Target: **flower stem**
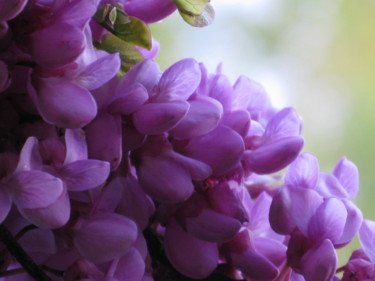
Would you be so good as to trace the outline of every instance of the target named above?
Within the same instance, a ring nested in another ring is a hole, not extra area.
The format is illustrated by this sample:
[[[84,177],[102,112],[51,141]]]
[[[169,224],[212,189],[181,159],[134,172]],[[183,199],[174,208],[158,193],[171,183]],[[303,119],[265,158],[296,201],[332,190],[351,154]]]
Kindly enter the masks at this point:
[[[0,241],[4,243],[10,253],[19,263],[29,275],[37,281],[53,281],[32,259],[18,243],[11,233],[4,225],[0,224]]]

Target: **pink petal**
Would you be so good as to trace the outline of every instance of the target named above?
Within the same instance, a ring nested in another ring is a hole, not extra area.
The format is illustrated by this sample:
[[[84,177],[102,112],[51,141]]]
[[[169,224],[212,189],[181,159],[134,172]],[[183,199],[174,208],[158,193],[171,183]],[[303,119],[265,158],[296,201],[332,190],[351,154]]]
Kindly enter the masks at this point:
[[[170,131],[170,133],[174,138],[181,139],[189,138],[202,135],[207,133],[215,128],[218,124],[222,116],[222,105],[214,99],[204,96],[199,96],[189,102],[190,106],[189,110],[187,114],[177,126]]]
[[[66,183],[68,191],[81,191],[91,189],[97,187],[105,182],[109,174],[110,170],[110,166],[108,162],[92,159],[87,160],[79,160],[68,164],[62,167],[58,172],[59,176]]]
[[[179,61],[171,66],[165,71],[160,79],[158,87],[158,93],[154,100],[157,102],[166,102],[175,100],[179,100],[183,101],[188,99],[192,93],[196,90],[199,84],[201,75],[200,69],[198,63],[193,59],[184,59]]]
[[[58,68],[74,61],[84,50],[84,36],[82,31],[78,28],[72,25],[64,23],[56,23],[31,34],[32,41],[31,42],[31,54],[38,64],[48,68]]]
[[[337,256],[334,248],[330,240],[326,239],[318,246],[309,250],[303,257],[301,261],[302,273],[306,281],[330,281],[334,275],[336,270],[337,260]]]
[[[68,128],[80,128],[88,124],[97,115],[97,105],[91,93],[86,89],[80,86],[65,80],[52,78],[50,79],[44,79],[38,92],[37,105],[39,112],[47,122],[59,127]]]
[[[101,86],[112,78],[116,75],[120,68],[120,62],[119,53],[109,54],[101,57],[85,67],[86,68],[77,75],[74,79],[78,84],[85,88],[89,90],[93,90]]]
[[[188,277],[198,279],[207,277],[213,272],[217,265],[219,257],[218,249],[216,243],[201,240],[194,237],[185,232],[176,222],[172,222],[166,227],[165,238],[165,249],[167,257],[175,268],[180,272]]]
[[[50,205],[56,201],[63,192],[63,183],[60,179],[49,174],[45,172],[33,170],[34,171],[20,171],[13,175],[7,183],[6,181],[6,185],[10,192],[13,200],[19,208],[41,208],[46,207]]]
[[[221,175],[233,168],[238,164],[242,156],[244,149],[244,144],[241,136],[233,130],[225,126],[218,126],[216,129],[205,135],[197,137],[191,139],[187,146],[183,148],[181,152],[187,156],[203,162],[211,166],[214,175]]]
[[[137,228],[135,223],[131,220],[123,216],[113,213],[101,213],[86,219],[80,219],[74,227],[74,244],[83,256],[94,262],[99,262],[108,261],[114,258],[119,257],[127,252],[135,241],[137,236]]]
[[[136,83],[126,88],[115,95],[111,100],[107,109],[109,113],[114,114],[128,115],[133,113],[137,110],[141,108],[141,107],[148,99],[148,94],[146,89],[141,83]]]
[[[319,164],[317,158],[313,154],[309,153],[304,153],[299,155],[295,161],[291,164],[285,176],[285,183],[289,185],[296,186],[311,188],[315,188],[318,180],[319,174]]]
[[[121,161],[122,157],[122,138],[121,117],[102,112],[85,128],[87,143],[88,145],[89,157],[109,162],[112,170],[116,169]]]
[[[68,194],[65,187],[64,190],[60,197],[52,204],[45,208],[28,209],[24,208],[19,208],[21,215],[40,228],[53,229],[59,228],[65,225],[68,221],[70,217],[70,203]]]
[[[348,193],[348,199],[354,199],[356,196],[358,192],[359,188],[359,177],[358,170],[354,163],[344,157],[340,159],[340,160],[337,164],[333,172],[333,174],[338,180]]]
[[[150,103],[145,105],[135,112],[133,116],[133,121],[134,125],[138,131],[144,134],[160,134],[171,129],[177,125],[187,113],[189,108],[189,104],[184,101],[172,101],[174,102],[160,103]]]
[[[308,237],[315,242],[319,241],[319,242],[325,239],[329,239],[334,243],[342,236],[345,225],[347,218],[347,213],[345,205],[339,199],[333,198],[328,198],[319,206],[315,213],[311,218],[309,222],[308,229]]]

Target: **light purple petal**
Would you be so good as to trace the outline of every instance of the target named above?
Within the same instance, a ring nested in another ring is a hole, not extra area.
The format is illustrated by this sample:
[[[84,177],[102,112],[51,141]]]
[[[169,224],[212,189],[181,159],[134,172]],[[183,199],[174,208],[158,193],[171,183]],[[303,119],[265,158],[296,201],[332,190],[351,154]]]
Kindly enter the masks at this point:
[[[317,158],[313,154],[309,153],[304,153],[299,155],[295,161],[291,164],[285,176],[285,184],[309,188],[315,188],[318,180],[319,174],[319,164]]]
[[[211,98],[204,96],[198,96],[194,99],[189,101],[190,106],[189,110],[187,114],[177,126],[170,131],[170,134],[175,138],[180,139],[184,139],[202,135],[207,133],[215,128],[218,124],[222,116],[222,105],[217,101]]]
[[[167,157],[157,157],[157,158],[145,156],[142,161],[142,163],[137,171],[139,181],[145,192],[155,200],[166,203],[176,203],[184,201],[190,197],[194,190],[190,173],[187,169],[178,164]]]
[[[64,23],[55,23],[44,29],[42,29],[31,34],[31,54],[37,63],[48,68],[55,68],[63,66],[74,61],[84,50],[84,41],[85,41],[83,33],[80,29],[72,25]]]
[[[56,126],[66,128],[80,128],[88,124],[97,115],[97,106],[94,98],[88,90],[78,85],[62,79],[54,79],[44,79],[42,86],[38,91],[37,104],[38,109],[44,120]]]
[[[78,221],[74,228],[74,244],[83,256],[94,262],[99,262],[108,261],[114,258],[119,257],[127,252],[135,241],[137,237],[137,226],[133,221],[123,216],[113,213],[101,213],[87,219],[82,219]],[[107,241],[104,244],[103,241]]]
[[[338,180],[348,193],[348,199],[354,199],[356,196],[358,192],[359,188],[359,177],[358,170],[354,163],[344,157],[340,159],[340,160],[337,164],[333,172],[333,174]]]
[[[171,153],[167,155],[171,157],[171,161],[175,161],[177,162],[189,172],[193,180],[201,181],[207,178],[212,174],[212,170],[210,166],[202,162],[189,157],[187,157],[178,153]]]
[[[275,172],[280,170],[284,168],[292,162],[298,155],[302,148],[304,143],[304,138],[297,136],[282,139],[266,145],[263,145],[253,151],[249,150],[245,151],[243,159],[247,168],[252,171],[258,174],[267,174]]]
[[[285,263],[286,257],[286,253],[287,247],[282,243],[276,240],[271,239],[266,237],[254,237],[253,242],[256,251],[260,253],[273,263],[276,266],[281,266],[284,261]]]
[[[222,124],[227,126],[231,128],[241,135],[244,139],[246,137],[250,128],[250,114],[248,111],[242,110],[236,110],[238,111],[233,111],[226,114],[225,116]]]
[[[348,198],[348,195],[349,196],[347,192],[338,180],[334,175],[324,173],[320,173],[317,186],[316,189],[322,196],[327,197],[335,197],[343,199]]]
[[[18,164],[17,163],[16,171],[25,171],[37,169],[40,169],[42,162],[41,156],[39,152],[39,144],[37,138],[33,137],[29,137],[24,144],[20,153]]]
[[[142,55],[145,59],[152,59],[156,57],[159,52],[160,48],[160,43],[154,38],[152,38],[152,45],[151,50],[149,50],[136,46],[137,49]]]
[[[78,1],[70,1],[65,4],[64,7],[58,10],[55,16],[57,21],[71,24],[77,26],[82,27],[95,13],[97,9],[98,1],[96,0],[82,0]]]
[[[0,223],[2,223],[6,218],[7,217],[12,205],[12,202],[9,193],[4,190],[3,186],[0,185]]]
[[[213,272],[217,265],[219,257],[218,249],[216,243],[204,241],[194,237],[185,232],[175,221],[166,226],[165,239],[165,249],[167,257],[175,268],[180,272],[188,277],[198,279],[207,277]]]
[[[133,114],[133,121],[134,125],[138,131],[144,134],[160,134],[171,129],[177,125],[187,113],[189,108],[189,104],[184,101],[172,101],[174,102],[160,103],[150,103],[145,105]]]
[[[231,110],[233,91],[232,85],[227,77],[223,75],[215,75],[211,80],[211,87],[209,92],[209,96],[219,101],[223,106],[224,112]]]
[[[269,216],[270,208],[272,200],[271,196],[266,193],[267,192],[262,192],[257,198],[253,206],[249,215],[249,221],[248,228],[250,229],[254,236],[261,235],[267,232],[270,227],[269,220]]]
[[[96,200],[96,209],[105,212],[114,212],[116,209],[118,205],[122,198],[124,187],[122,178],[118,177],[116,177],[107,184],[105,186],[100,192],[97,199]]]
[[[323,202],[323,198],[315,191],[311,189],[298,188],[290,189],[291,207],[291,215],[300,231],[306,236],[308,236],[308,227],[310,219],[315,213],[319,207]]]
[[[89,157],[109,162],[112,170],[116,169],[121,161],[122,157],[122,136],[121,117],[117,116],[102,112],[85,128],[87,143],[88,145]]]
[[[270,225],[274,231],[280,234],[289,234],[292,232],[296,225],[292,215],[292,199],[291,194],[293,190],[286,186],[280,188],[274,196],[270,207],[269,216]]]
[[[254,98],[252,94],[252,90],[254,83],[252,80],[245,76],[241,75],[237,80],[235,83],[233,88],[234,90],[233,94],[232,107],[233,110],[247,110],[248,107],[253,98]]]
[[[183,59],[174,64],[167,69],[163,74],[160,79],[158,87],[158,93],[156,97],[155,96],[155,101],[160,102],[164,102],[176,100],[187,100],[190,96],[197,88],[200,82],[201,74],[199,66],[197,62],[193,59]]]
[[[269,281],[274,280],[279,273],[278,269],[273,263],[260,253],[253,249],[249,248],[244,252],[239,254],[237,253],[231,253],[230,260],[234,267],[235,267],[242,271],[242,273],[251,278],[255,280]]]
[[[18,15],[23,9],[26,5],[28,1],[26,0],[6,0],[4,1],[0,1],[0,22],[7,21],[8,21],[12,19]]]
[[[141,281],[145,272],[145,264],[144,260],[140,254],[135,248],[131,248],[125,255],[121,257],[118,263],[116,271],[115,270],[114,276],[117,280],[126,281]]]
[[[82,160],[87,159],[87,145],[85,135],[83,131],[78,129],[75,130],[67,129],[65,131],[65,137],[66,155],[64,163],[64,165],[78,160]]]
[[[325,239],[329,239],[333,244],[342,236],[345,225],[347,218],[347,213],[345,205],[339,199],[333,198],[328,198],[319,206],[315,213],[311,218],[309,222],[308,229],[308,237],[315,242],[319,242]]]
[[[86,66],[84,70],[79,73],[74,79],[78,84],[85,88],[89,90],[93,90],[101,86],[115,76],[119,70],[121,61],[118,53],[113,54],[109,54],[99,58],[90,64]]]
[[[153,201],[145,194],[138,182],[134,177],[128,176],[129,177],[118,179],[121,181],[123,190],[122,195],[122,200],[120,200],[119,204],[116,211],[134,220],[138,224],[141,229],[145,229],[149,222],[150,217],[154,214],[155,208]]]
[[[108,112],[112,114],[117,114],[128,115],[133,113],[137,110],[141,108],[141,107],[148,99],[148,94],[146,89],[143,85],[139,83],[135,83],[121,91],[114,96],[109,103],[108,108]]]
[[[109,174],[110,170],[110,166],[108,162],[92,159],[87,160],[79,160],[68,164],[62,167],[58,172],[59,177],[65,182],[68,190],[71,191],[81,191],[91,189],[97,187],[105,182]]]
[[[20,214],[32,223],[41,228],[50,229],[54,229],[59,228],[65,225],[69,221],[70,215],[70,202],[68,193],[65,187],[64,190],[60,197],[52,204],[45,208],[27,209],[23,208],[19,208]]]
[[[244,149],[244,144],[241,136],[233,130],[225,126],[218,126],[216,129],[205,135],[194,138],[191,139],[187,146],[182,149],[182,153],[189,157],[199,160],[211,166],[214,175],[221,175],[233,168],[238,164],[242,156]]]
[[[337,262],[337,256],[334,248],[330,240],[326,239],[318,246],[309,250],[303,257],[301,261],[302,273],[306,281],[330,281],[334,275],[336,270]]]
[[[345,226],[342,235],[339,240],[335,241],[335,246],[338,245],[340,246],[350,242],[354,237],[357,233],[361,226],[363,220],[363,216],[361,211],[354,203],[349,200],[342,200],[346,208],[347,212],[347,218]]]
[[[266,127],[265,134],[264,139],[265,137],[265,142],[274,141],[277,139],[288,137],[297,136],[300,134],[302,128],[302,124],[301,120],[294,109],[290,107],[281,110],[275,114],[269,122]]]
[[[184,222],[184,225],[187,232],[198,238],[206,241],[217,242],[223,242],[227,241],[231,238],[238,232],[241,227],[241,224],[238,220],[209,209],[202,209],[197,216],[191,217],[187,217]]]
[[[161,20],[176,10],[176,6],[173,1],[167,0],[134,0],[132,1],[126,1],[124,9],[126,13],[130,15],[138,18],[148,23],[156,22]]]
[[[6,181],[6,185],[10,193],[15,204],[20,208],[41,208],[49,206],[53,203],[59,198],[63,191],[63,183],[60,179],[49,174],[45,172],[33,170],[34,171],[20,171],[13,175],[7,183]]]
[[[375,222],[370,220],[365,220],[364,219],[361,227],[359,231],[359,241],[364,251],[373,264],[375,264]]]

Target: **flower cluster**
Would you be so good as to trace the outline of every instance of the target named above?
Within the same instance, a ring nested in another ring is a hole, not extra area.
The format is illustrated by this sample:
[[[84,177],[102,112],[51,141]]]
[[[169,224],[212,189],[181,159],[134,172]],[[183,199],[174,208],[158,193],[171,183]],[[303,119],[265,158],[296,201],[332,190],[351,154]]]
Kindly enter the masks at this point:
[[[12,0],[0,2],[0,257],[0,278],[5,281],[20,280],[155,281],[200,279],[266,281],[324,281],[339,280],[335,272],[344,272],[341,280],[375,280],[375,227],[373,221],[363,221],[361,212],[352,201],[358,192],[358,171],[354,164],[343,157],[330,174],[320,172],[317,159],[310,153],[300,154],[304,144],[301,119],[293,108],[275,109],[262,85],[242,75],[233,85],[218,66],[216,73],[209,73],[204,65],[192,59],[181,60],[162,72],[153,58],[157,53],[159,46],[149,33],[148,24],[160,20],[177,9],[185,21],[200,26],[209,23],[214,15],[208,1],[130,0],[115,1],[81,0]],[[355,251],[347,265],[338,269],[336,250],[350,243],[358,231],[363,249]],[[275,174],[289,166],[285,177]]]

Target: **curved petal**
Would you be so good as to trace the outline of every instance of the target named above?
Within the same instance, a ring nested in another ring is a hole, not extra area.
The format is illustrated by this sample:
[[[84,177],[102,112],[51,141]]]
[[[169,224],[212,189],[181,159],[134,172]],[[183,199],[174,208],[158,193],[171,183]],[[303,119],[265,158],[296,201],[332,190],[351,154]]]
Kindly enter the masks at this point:
[[[375,222],[370,220],[365,219],[367,220],[364,220],[361,227],[359,231],[359,240],[362,247],[367,256],[371,261],[374,265],[375,263]]]
[[[87,219],[80,219],[74,227],[74,244],[83,256],[94,262],[99,262],[108,261],[114,258],[119,257],[128,251],[136,240],[137,236],[137,226],[133,221],[123,216],[113,213],[100,213]],[[106,240],[106,244],[102,242]]]
[[[310,188],[315,188],[318,181],[319,173],[319,164],[317,158],[313,154],[309,153],[304,153],[299,155],[295,161],[291,164],[285,176],[285,184],[295,186]]]
[[[34,171],[20,171],[14,174],[6,183],[6,185],[10,193],[15,204],[20,208],[41,208],[49,206],[57,200],[63,192],[63,183],[60,179],[42,171],[32,170]]]
[[[170,0],[134,0],[132,1],[125,1],[125,5],[124,9],[126,13],[130,15],[138,18],[148,23],[156,22],[161,20],[176,10],[176,5]]]
[[[344,245],[352,240],[357,233],[361,226],[363,220],[363,216],[361,211],[354,203],[349,200],[342,200],[346,208],[347,212],[347,217],[344,229],[341,238],[334,242],[335,246],[335,247]]]
[[[218,249],[216,243],[204,241],[194,237],[185,232],[177,223],[173,221],[166,227],[165,236],[165,249],[167,257],[176,269],[183,274],[189,277],[198,279],[207,277],[213,272],[217,265],[219,257]]]
[[[211,98],[204,96],[200,96],[192,100],[189,100],[190,107],[187,114],[176,127],[171,130],[170,133],[174,138],[180,139],[184,139],[202,135],[207,133],[213,130],[218,124],[222,116],[222,105],[217,101]]]
[[[16,171],[27,171],[36,169],[40,169],[42,165],[42,160],[41,156],[39,152],[39,143],[37,138],[35,137],[29,137],[24,144],[20,153],[19,160],[16,169]]]
[[[21,12],[28,2],[28,0],[9,0],[5,1],[1,1],[0,4],[0,22],[12,20],[15,17]]]
[[[97,113],[97,106],[94,98],[88,90],[78,85],[62,79],[52,79],[45,79],[41,80],[41,86],[38,91],[37,101],[37,105],[39,112],[45,121],[59,127],[68,128],[80,128],[86,125],[93,120]]]
[[[64,163],[64,165],[74,162],[78,160],[83,160],[87,159],[87,145],[85,135],[83,131],[81,130],[76,130],[66,129],[64,138],[65,136],[66,155]]]
[[[297,114],[294,108],[288,107],[279,111],[273,116],[269,122],[266,127],[265,134],[264,139],[265,137],[265,142],[271,141],[275,141],[277,139],[294,136],[298,136],[301,132],[302,128],[302,123],[300,118]]]
[[[2,186],[0,186],[0,223],[2,223],[6,218],[7,217],[12,205],[12,202],[8,192],[4,191]]]
[[[333,174],[338,180],[348,193],[348,199],[354,199],[356,196],[358,192],[359,188],[359,177],[358,170],[355,164],[344,157],[340,159],[340,160],[335,167]]]
[[[195,91],[199,84],[201,75],[200,69],[198,63],[193,59],[184,59],[177,62],[168,68],[162,75],[159,82],[158,89],[158,93],[155,97],[155,102],[166,102],[176,100],[187,100],[194,91]]]
[[[120,258],[114,276],[117,280],[126,281],[141,281],[145,272],[145,264],[144,260],[140,254],[135,248],[131,248],[125,255]]]
[[[244,138],[246,137],[249,131],[250,127],[250,123],[251,117],[249,112],[244,110],[237,110],[226,114],[225,116],[222,124],[227,126],[233,129],[234,130]]]
[[[133,121],[134,125],[139,132],[149,135],[160,134],[171,129],[177,125],[187,113],[189,108],[189,104],[184,101],[172,101],[174,102],[160,103],[150,103],[143,106],[137,111],[133,115]]]
[[[92,159],[86,160],[79,160],[68,164],[59,169],[58,174],[64,181],[69,191],[81,191],[91,189],[103,184],[106,180],[109,174],[110,170],[110,166],[108,162]]]
[[[31,34],[32,41],[31,42],[31,54],[38,64],[48,68],[57,68],[72,62],[83,52],[85,44],[84,45],[85,39],[83,33],[80,29],[72,25],[64,23],[56,23],[37,31]]]

